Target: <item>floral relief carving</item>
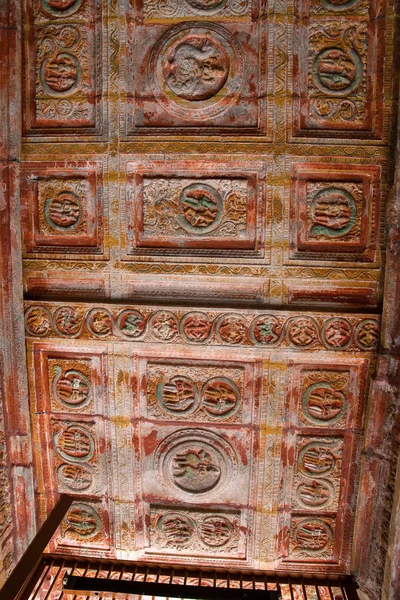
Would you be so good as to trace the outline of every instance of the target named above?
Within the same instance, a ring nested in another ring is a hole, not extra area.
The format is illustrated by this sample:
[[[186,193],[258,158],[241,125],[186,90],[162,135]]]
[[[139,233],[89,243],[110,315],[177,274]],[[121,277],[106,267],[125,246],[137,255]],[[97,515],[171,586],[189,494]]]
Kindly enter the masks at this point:
[[[99,15],[100,8],[91,0],[33,0],[33,9],[30,26],[35,34],[27,38],[26,57],[29,64],[29,79],[27,83],[33,100],[25,113],[25,127],[31,133],[41,129],[49,134],[56,133],[54,127],[92,129],[96,127],[99,114],[99,97],[96,93],[99,82],[100,69],[96,61],[96,50],[98,42],[96,38],[94,24]],[[89,22],[92,27],[86,27]]]
[[[323,25],[319,22],[313,24],[310,28],[309,40],[310,46],[308,61],[309,68],[308,87],[310,95],[310,108],[311,112],[310,121],[320,126],[326,121],[331,125],[350,121],[353,126],[365,122],[365,103],[367,99],[366,74],[368,47],[366,23],[359,24],[355,23],[346,27],[343,22],[338,21]]]
[[[158,19],[156,18],[171,19],[186,17],[192,18],[201,17],[225,18],[250,17],[250,12],[251,4],[249,0],[144,0],[143,5],[143,11],[144,19],[149,21]]]
[[[192,179],[145,179],[143,183],[143,238],[150,237],[175,238],[188,236],[192,237],[199,236],[204,237],[235,238],[245,235],[247,226],[247,182],[243,180],[213,180],[206,179],[199,181]]]

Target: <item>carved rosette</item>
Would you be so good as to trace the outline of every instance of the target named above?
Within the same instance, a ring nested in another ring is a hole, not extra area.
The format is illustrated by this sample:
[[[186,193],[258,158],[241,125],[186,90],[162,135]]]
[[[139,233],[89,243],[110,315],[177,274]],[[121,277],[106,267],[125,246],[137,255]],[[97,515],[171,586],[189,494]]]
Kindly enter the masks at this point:
[[[230,18],[250,18],[251,4],[250,0],[144,0],[143,5],[143,12],[144,20],[149,22],[153,21],[174,19],[179,18],[221,18],[225,19]]]

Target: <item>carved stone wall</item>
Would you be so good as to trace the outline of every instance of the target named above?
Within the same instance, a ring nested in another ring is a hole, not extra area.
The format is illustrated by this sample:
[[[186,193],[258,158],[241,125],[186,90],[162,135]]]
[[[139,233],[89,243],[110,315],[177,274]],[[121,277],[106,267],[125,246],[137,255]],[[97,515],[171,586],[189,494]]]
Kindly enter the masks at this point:
[[[386,548],[384,537],[374,535],[388,516],[387,504],[372,512],[375,488],[384,482],[386,500],[393,471],[386,445],[381,457],[382,434],[389,430],[383,414],[398,381],[389,345],[386,308],[380,357],[386,198],[391,182],[391,99],[394,16],[391,0],[26,0],[11,3],[21,21],[20,91],[8,102],[18,116],[13,150],[6,155],[12,205],[4,220],[12,234],[0,259],[4,281],[13,284],[3,303],[10,310],[2,332],[10,350],[5,363],[5,416],[11,499],[20,498],[14,516],[14,538],[23,548],[33,530],[34,507],[40,524],[64,490],[76,497],[50,548],[63,554],[159,562],[167,556],[169,563],[327,573],[359,573],[365,592],[379,588]],[[24,369],[15,384],[9,376],[16,364],[27,368],[30,389],[24,387]],[[394,285],[396,268],[390,265],[385,286]],[[372,539],[363,543],[361,524],[369,525]],[[396,236],[388,252],[397,253]],[[386,286],[385,296],[397,295]]]

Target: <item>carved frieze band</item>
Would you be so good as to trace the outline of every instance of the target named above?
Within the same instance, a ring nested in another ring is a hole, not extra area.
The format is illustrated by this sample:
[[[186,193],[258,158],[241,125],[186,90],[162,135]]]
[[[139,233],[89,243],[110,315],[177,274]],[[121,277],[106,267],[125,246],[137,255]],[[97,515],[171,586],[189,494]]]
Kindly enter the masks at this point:
[[[379,166],[367,165],[336,164],[331,166],[323,163],[295,163],[292,168],[291,202],[290,255],[293,259],[324,260],[340,260],[375,261],[377,254],[381,170]]]
[[[67,306],[57,304],[26,302],[25,320],[27,335],[38,338],[52,337],[145,342],[154,341],[164,343],[221,345],[310,350],[374,351],[379,343],[380,321],[376,315],[360,315],[332,316],[319,313],[295,315],[272,311],[266,314],[260,311],[227,312],[214,310],[198,311],[179,309],[161,309],[144,307],[84,305],[71,303]]]
[[[201,158],[195,161],[182,160],[146,160],[128,161],[126,167],[128,180],[126,201],[127,259],[131,260],[130,255],[162,253],[201,255],[232,254],[236,257],[264,256],[263,240],[271,235],[266,231],[269,224],[267,210],[266,174],[271,168],[269,163],[240,161],[240,165]]]
[[[213,556],[232,556],[236,558],[243,554],[245,544],[243,519],[240,511],[225,510],[201,511],[175,507],[151,506],[150,505],[150,542],[149,553],[162,552],[194,555]]]
[[[92,0],[35,0],[25,3],[24,15],[26,32],[25,43],[25,93],[28,101],[24,115],[26,132],[31,135],[40,134],[61,136],[75,131],[87,134],[100,133],[100,119],[102,75],[101,68],[101,41],[99,28],[101,24],[101,4]]]
[[[44,162],[26,162],[21,169],[21,220],[25,252],[29,254],[34,253],[51,255],[69,252],[67,253],[95,254],[98,258],[104,249],[104,192],[102,184],[102,164],[100,160],[92,161]]]

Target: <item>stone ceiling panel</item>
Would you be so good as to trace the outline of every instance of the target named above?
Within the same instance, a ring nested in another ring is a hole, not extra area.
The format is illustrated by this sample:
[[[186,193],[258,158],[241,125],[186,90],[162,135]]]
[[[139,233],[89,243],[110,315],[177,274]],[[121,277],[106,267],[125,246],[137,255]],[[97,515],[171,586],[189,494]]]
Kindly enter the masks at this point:
[[[50,547],[60,554],[202,566],[322,573],[349,573],[352,567],[352,546],[369,383],[375,368],[379,342],[386,199],[391,180],[389,137],[393,6],[383,0],[24,0],[22,7],[23,138],[20,182],[27,360],[38,523],[45,518],[63,491],[76,497]]]
[[[226,312],[214,310],[194,311],[181,308],[162,310],[128,306],[40,303],[27,302],[26,317],[31,386],[31,406],[39,500],[42,514],[46,514],[62,490],[77,497],[52,546],[57,552],[156,561],[167,555],[173,564],[201,564],[263,568],[346,571],[348,565],[368,375],[374,364],[374,351],[380,320],[368,314],[336,316],[320,313],[297,315],[252,311]],[[73,539],[80,544],[72,550]]]

